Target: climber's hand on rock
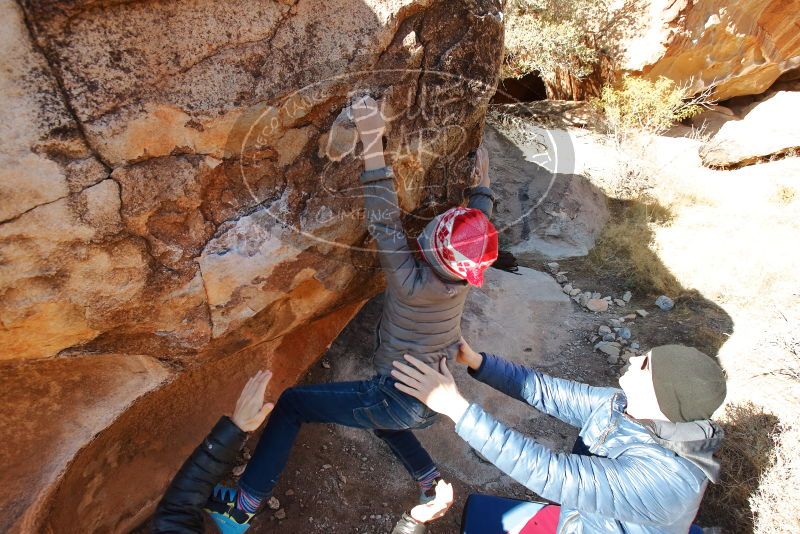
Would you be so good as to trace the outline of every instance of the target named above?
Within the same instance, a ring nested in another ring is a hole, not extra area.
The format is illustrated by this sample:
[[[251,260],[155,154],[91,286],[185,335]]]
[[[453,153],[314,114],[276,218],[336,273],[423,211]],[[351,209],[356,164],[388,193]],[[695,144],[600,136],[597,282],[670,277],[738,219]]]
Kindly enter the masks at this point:
[[[352,115],[363,146],[363,155],[366,170],[372,170],[384,167],[385,163],[383,152],[383,136],[385,129],[385,122],[380,110],[379,103],[369,96],[365,96],[353,103],[351,107]]]
[[[398,362],[393,362],[394,369],[390,374],[398,381],[394,386],[401,391],[419,400],[425,404],[432,410],[447,416],[457,423],[469,407],[469,403],[461,395],[458,390],[444,358],[439,363],[440,372],[411,356],[407,354],[403,356],[411,366]]]
[[[267,386],[272,376],[272,371],[259,371],[255,376],[251,377],[243,389],[237,401],[232,420],[240,429],[246,432],[250,432],[256,430],[264,421],[273,408],[273,403],[264,403],[264,397]]]
[[[454,494],[452,485],[441,480],[436,484],[436,496],[431,502],[415,506],[410,513],[411,517],[419,522],[424,523],[437,519],[443,516],[454,502]]]
[[[490,187],[489,166],[489,158],[488,151],[483,144],[476,150],[476,157],[474,173],[476,177],[476,186]]]
[[[483,362],[483,357],[481,354],[474,351],[462,336],[459,342],[459,349],[456,358],[456,362],[468,366],[474,370],[478,370]]]
[[[369,96],[365,96],[360,98],[353,103],[351,108],[353,118],[362,141],[366,138],[371,139],[375,137],[381,138],[385,130],[385,122],[382,116],[379,103]]]

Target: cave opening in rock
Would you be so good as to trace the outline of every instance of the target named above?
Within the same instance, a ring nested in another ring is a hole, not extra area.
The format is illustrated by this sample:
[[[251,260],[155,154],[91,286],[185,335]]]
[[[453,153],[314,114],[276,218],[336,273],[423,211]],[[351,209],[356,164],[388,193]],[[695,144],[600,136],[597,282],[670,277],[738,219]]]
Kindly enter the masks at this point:
[[[538,72],[531,72],[520,78],[507,78],[503,79],[499,82],[497,90],[491,102],[494,104],[504,104],[522,102],[542,101],[547,99],[547,93],[544,81]]]

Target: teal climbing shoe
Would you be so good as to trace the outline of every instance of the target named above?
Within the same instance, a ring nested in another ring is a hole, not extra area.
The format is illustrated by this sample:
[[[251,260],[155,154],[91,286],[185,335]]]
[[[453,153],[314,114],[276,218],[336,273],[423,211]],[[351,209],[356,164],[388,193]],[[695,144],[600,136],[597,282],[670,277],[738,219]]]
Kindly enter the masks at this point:
[[[241,534],[247,531],[250,527],[250,522],[254,515],[236,508],[237,489],[218,484],[214,489],[204,508],[216,525],[221,534]]]

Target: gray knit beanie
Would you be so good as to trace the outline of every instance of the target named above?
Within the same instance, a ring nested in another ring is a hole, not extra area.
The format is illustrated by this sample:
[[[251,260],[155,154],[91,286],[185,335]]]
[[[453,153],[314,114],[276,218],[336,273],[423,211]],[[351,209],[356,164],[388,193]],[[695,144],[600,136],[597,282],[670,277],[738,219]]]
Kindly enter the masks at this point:
[[[665,345],[653,348],[650,354],[650,364],[655,392],[660,410],[673,422],[685,422],[709,419],[726,397],[726,384],[723,370],[712,358],[694,348],[681,345]]]

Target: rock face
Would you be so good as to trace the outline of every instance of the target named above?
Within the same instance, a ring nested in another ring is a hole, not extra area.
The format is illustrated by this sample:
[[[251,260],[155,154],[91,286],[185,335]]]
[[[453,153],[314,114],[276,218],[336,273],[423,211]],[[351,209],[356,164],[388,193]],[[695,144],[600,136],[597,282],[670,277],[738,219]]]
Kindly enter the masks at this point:
[[[727,120],[713,137],[701,147],[700,154],[704,165],[714,168],[728,168],[744,166],[769,157],[778,157],[793,151],[800,151],[800,92],[781,91],[769,95],[763,100],[753,103],[744,109],[740,120]]]
[[[436,209],[460,201],[473,169],[467,154],[479,144],[487,102],[494,91],[502,47],[502,24],[493,2],[481,1],[458,7],[431,0],[381,1],[135,2],[115,3],[0,0],[3,15],[0,126],[0,369],[5,417],[0,448],[0,511],[16,519],[0,530],[20,532],[126,531],[147,515],[182,459],[232,401],[248,373],[267,365],[276,371],[272,394],[293,383],[366,299],[379,290],[381,281],[360,214],[359,162],[351,140],[330,130],[353,94],[369,93],[384,100],[388,143],[409,228],[420,227]],[[34,466],[24,456],[38,450]]]
[[[715,85],[714,97],[720,100],[742,95],[760,94],[766,90],[784,73],[800,66],[800,39],[797,34],[800,21],[800,0],[749,0],[730,2],[716,0],[680,1],[660,0],[652,3],[648,28],[640,37],[629,43],[626,70],[642,72],[648,78],[667,77],[698,92]]]
[[[621,62],[612,66],[605,62],[590,76],[580,80],[563,73],[548,82],[548,93],[551,98],[582,99],[598,95],[604,83],[623,72],[638,74],[653,79],[664,76],[697,92],[715,85],[715,99],[723,100],[742,95],[762,94],[783,74],[800,67],[800,39],[797,34],[800,21],[800,0],[746,0],[734,2],[719,0],[655,0],[643,4],[646,10],[640,18],[641,26],[620,42]]]
[[[519,258],[533,261],[585,256],[593,246],[609,217],[605,195],[585,177],[575,173],[575,159],[570,135],[566,130],[544,129],[527,123],[525,136],[514,136],[490,126],[486,128],[485,139],[490,155],[490,174],[497,179],[493,184],[498,198],[502,199],[495,210],[494,221],[500,233],[502,245]]]

